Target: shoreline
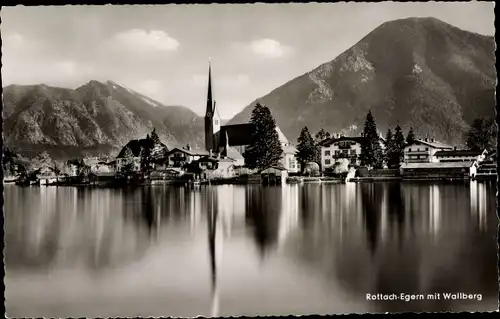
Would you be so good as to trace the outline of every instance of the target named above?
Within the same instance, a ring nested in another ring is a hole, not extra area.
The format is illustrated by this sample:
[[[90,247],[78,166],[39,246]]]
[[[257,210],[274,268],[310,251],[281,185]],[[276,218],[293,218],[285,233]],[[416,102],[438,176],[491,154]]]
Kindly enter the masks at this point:
[[[211,185],[250,185],[263,184],[261,180],[253,179],[241,179],[229,178],[227,179],[220,179],[208,181],[195,181],[195,182],[184,180],[156,180],[148,182],[128,183],[124,184],[119,182],[93,183],[60,183],[42,184],[20,185],[13,181],[4,181],[3,185],[14,185],[24,187],[74,187],[97,188],[122,188],[133,187],[156,186],[178,186],[193,187]],[[475,181],[480,182],[497,181],[498,177],[495,176],[477,179],[465,178],[444,178],[446,177],[416,178],[406,179],[402,177],[386,177],[360,177],[345,179],[336,178],[312,177],[287,179],[283,185],[311,184],[334,184],[357,183],[397,182],[468,182]],[[282,185],[280,182],[276,185]]]

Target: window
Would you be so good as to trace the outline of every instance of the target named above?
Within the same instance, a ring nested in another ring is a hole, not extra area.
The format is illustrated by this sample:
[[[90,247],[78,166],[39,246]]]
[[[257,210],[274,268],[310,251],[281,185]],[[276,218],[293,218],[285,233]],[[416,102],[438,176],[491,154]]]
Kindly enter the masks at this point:
[[[325,161],[325,165],[330,165],[331,163],[330,159],[326,159]]]
[[[331,154],[330,150],[326,150],[328,151],[325,151],[325,156],[330,156]]]
[[[353,165],[356,164],[356,159],[352,158],[354,159],[351,159],[350,163],[351,161],[351,165],[352,163]]]
[[[216,118],[215,123],[215,125],[218,125],[218,120]]]
[[[340,153],[340,151],[338,150],[337,151],[336,149],[335,154],[337,157]]]
[[[356,150],[352,149],[351,151],[350,149],[350,154],[352,155],[356,155]]]
[[[427,151],[430,149],[427,147],[424,149]]]
[[[412,152],[412,149],[410,148],[409,147],[408,152]]]

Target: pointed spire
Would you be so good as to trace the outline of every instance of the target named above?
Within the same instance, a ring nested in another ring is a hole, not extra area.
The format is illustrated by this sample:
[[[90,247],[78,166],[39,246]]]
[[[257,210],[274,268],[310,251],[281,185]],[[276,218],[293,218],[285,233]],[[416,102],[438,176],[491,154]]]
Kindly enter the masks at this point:
[[[213,115],[212,113],[213,111],[213,104],[214,106],[213,99],[212,89],[211,72],[211,60],[209,57],[209,63],[208,82],[207,102],[206,108],[206,112],[205,116],[210,117],[214,116]]]

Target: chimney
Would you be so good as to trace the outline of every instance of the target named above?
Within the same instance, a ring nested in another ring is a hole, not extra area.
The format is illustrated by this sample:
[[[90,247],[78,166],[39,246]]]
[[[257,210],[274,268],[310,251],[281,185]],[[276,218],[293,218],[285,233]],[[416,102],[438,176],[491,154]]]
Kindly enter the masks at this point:
[[[433,138],[431,138],[431,142],[435,142],[435,139]]]
[[[212,157],[212,149],[210,149],[209,152],[209,157]]]
[[[191,146],[188,144],[187,143],[186,148],[187,150],[191,150]]]
[[[456,151],[457,150],[457,146],[454,146],[454,151]]]

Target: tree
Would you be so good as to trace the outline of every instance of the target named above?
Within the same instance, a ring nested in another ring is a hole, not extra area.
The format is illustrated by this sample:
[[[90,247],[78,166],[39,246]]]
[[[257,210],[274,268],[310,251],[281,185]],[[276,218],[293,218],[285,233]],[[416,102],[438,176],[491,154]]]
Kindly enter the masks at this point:
[[[366,117],[365,124],[363,132],[363,138],[361,144],[361,149],[360,160],[362,165],[367,166],[371,166],[375,168],[383,168],[384,157],[380,143],[380,139],[374,118],[370,110]]]
[[[326,132],[322,127],[319,132],[315,135],[315,139],[317,143],[323,141],[325,139],[330,137],[331,136],[329,132]]]
[[[133,171],[134,167],[133,156],[133,154],[129,147],[126,147],[123,156],[123,162],[118,173],[119,173],[119,176],[127,178]]]
[[[318,148],[315,144],[315,142],[312,137],[307,127],[304,127],[301,132],[299,137],[297,141],[298,142],[297,149],[298,151],[296,155],[301,164],[303,171],[306,163],[311,162],[317,162],[318,152]]]
[[[389,168],[391,167],[394,155],[394,138],[391,129],[389,128],[386,134],[385,141],[386,139],[385,146],[385,157],[384,159],[386,163]]]
[[[497,127],[494,119],[486,118],[479,118],[474,120],[470,128],[466,134],[466,145],[469,149],[473,150],[477,150],[481,151],[485,149],[489,151],[496,149],[497,141]]]
[[[345,158],[340,158],[334,165],[333,172],[338,175],[348,172],[349,168],[349,160]]]
[[[52,167],[53,165],[53,161],[47,151],[43,151],[35,156],[34,160],[38,168],[45,167]]]
[[[16,172],[16,163],[19,157],[17,153],[16,153],[11,149],[4,146],[3,145],[2,163],[2,167],[4,171],[4,175],[8,175],[9,174],[14,175]]]
[[[413,128],[411,127],[406,138],[406,144],[409,145],[413,144],[415,142],[416,138],[413,131]]]
[[[159,136],[157,135],[156,128],[153,128],[153,130],[151,134],[151,137],[150,137],[154,145],[160,144],[161,142]]]
[[[400,168],[400,163],[403,161],[404,157],[404,149],[406,145],[405,139],[401,128],[398,124],[395,129],[394,139],[393,143],[394,149],[394,155],[392,161],[392,167],[396,168]]]
[[[149,176],[149,175],[153,169],[153,160],[152,153],[154,142],[152,138],[148,135],[143,144],[141,148],[140,155],[140,167],[143,178]]]
[[[257,103],[252,113],[251,119],[252,131],[252,144],[247,149],[245,153],[245,159],[249,168],[254,168],[265,169],[279,164],[282,156],[283,151],[281,145],[278,134],[276,130],[276,124],[268,107],[264,106],[259,103]]]

